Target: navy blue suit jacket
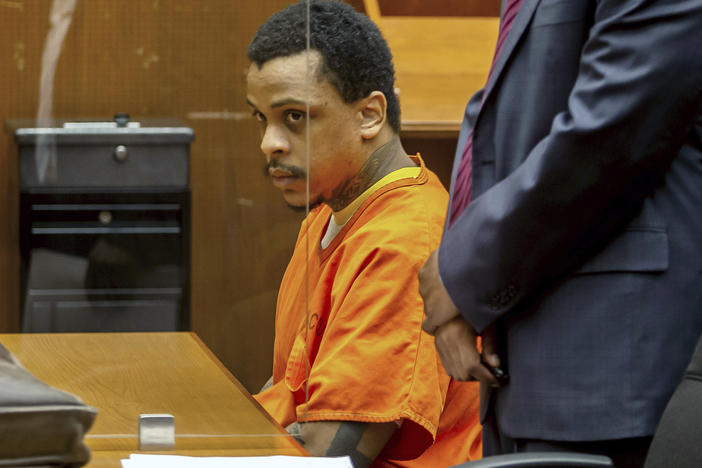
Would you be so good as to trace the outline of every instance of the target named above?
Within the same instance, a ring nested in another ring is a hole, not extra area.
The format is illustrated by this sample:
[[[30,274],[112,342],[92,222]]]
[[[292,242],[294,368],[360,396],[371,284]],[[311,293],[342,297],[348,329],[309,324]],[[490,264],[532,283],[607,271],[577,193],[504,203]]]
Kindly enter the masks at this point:
[[[473,202],[445,234],[439,252],[439,275],[465,319],[479,331],[494,322],[506,331],[500,346],[512,380],[493,399],[500,428],[510,437],[558,440],[597,440],[652,435],[665,404],[679,382],[702,328],[702,0],[524,0],[488,84],[468,102],[458,145],[453,178],[468,134],[473,131]]]

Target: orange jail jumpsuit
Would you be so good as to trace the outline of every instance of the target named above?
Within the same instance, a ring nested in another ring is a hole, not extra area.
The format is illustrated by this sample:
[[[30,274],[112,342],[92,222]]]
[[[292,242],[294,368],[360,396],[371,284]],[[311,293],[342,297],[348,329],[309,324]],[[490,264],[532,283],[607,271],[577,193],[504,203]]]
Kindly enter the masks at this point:
[[[326,204],[311,211],[303,224],[279,291],[276,314],[273,374],[273,386],[255,397],[283,427],[297,421],[322,421],[399,422],[398,429],[375,461],[374,466],[406,466],[443,467],[481,456],[481,429],[478,419],[479,396],[477,383],[453,381],[445,372],[435,349],[433,338],[422,331],[423,303],[418,291],[418,271],[440,242],[448,197],[436,175],[426,169],[420,157],[416,156],[418,176],[397,179],[393,172],[375,185],[341,230],[325,249],[320,244],[333,213]],[[305,313],[307,300],[309,305],[309,319]]]

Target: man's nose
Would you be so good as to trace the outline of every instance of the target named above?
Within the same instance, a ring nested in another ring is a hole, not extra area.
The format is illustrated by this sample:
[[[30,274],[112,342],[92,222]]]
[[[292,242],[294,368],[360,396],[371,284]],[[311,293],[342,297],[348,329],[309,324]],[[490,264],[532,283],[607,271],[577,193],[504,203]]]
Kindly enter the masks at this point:
[[[276,126],[272,125],[268,125],[264,131],[260,147],[263,153],[267,156],[279,156],[287,154],[290,151],[289,142],[284,132]]]

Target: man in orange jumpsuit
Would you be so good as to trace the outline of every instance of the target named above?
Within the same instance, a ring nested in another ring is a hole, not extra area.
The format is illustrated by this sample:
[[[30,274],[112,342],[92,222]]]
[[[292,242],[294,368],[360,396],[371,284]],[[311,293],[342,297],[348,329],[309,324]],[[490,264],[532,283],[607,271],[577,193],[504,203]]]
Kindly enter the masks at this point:
[[[312,1],[310,5],[310,53],[306,53],[306,5],[303,1],[273,15],[258,31],[247,51],[252,62],[247,77],[247,100],[259,122],[269,173],[290,207],[314,205],[302,225],[293,256],[284,275],[278,297],[272,382],[255,398],[314,455],[350,455],[355,466],[448,466],[481,456],[477,387],[473,383],[452,381],[442,368],[431,337],[422,331],[423,303],[418,291],[417,272],[440,242],[448,195],[436,176],[426,168],[419,156],[408,157],[399,140],[399,104],[394,92],[394,73],[390,51],[375,24],[340,1]]]

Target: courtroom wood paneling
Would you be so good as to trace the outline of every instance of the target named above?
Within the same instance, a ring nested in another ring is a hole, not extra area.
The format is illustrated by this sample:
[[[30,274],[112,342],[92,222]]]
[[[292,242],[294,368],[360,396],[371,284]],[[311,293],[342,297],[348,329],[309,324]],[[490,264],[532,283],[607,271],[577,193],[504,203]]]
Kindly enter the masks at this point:
[[[79,0],[59,59],[54,86],[54,115],[58,117],[108,118],[116,112],[127,112],[137,119],[141,116],[175,116],[194,128],[196,138],[191,151],[190,177],[192,193],[192,250],[191,293],[192,328],[250,391],[255,391],[270,376],[275,301],[279,282],[290,255],[301,217],[285,208],[279,193],[262,174],[263,157],[258,147],[258,131],[245,103],[244,74],[248,63],[244,50],[259,24],[272,13],[295,0],[120,0]],[[35,117],[38,105],[41,58],[49,25],[50,0],[0,0],[0,120]],[[18,309],[17,169],[12,139],[0,131],[0,176],[3,184],[0,207],[0,332],[18,331]],[[447,183],[456,138],[443,139],[403,138],[408,152],[422,152],[428,165]],[[415,10],[422,2],[394,2]],[[393,14],[388,2],[380,1],[384,14]],[[499,3],[465,1],[473,6]],[[410,100],[406,92],[400,99]]]
[[[379,6],[382,15],[395,16],[499,16],[500,8],[500,0],[436,0],[429,2],[425,0],[378,0]]]
[[[36,102],[38,97],[39,65],[41,54],[41,46],[46,32],[45,27],[48,22],[48,15],[43,12],[48,3],[15,1],[0,3],[0,20],[2,27],[0,34],[0,125],[10,116],[29,116],[36,111]],[[18,210],[17,182],[16,173],[17,169],[12,142],[7,139],[4,131],[0,131],[0,175],[2,183],[0,206],[0,289],[0,331],[15,331],[19,325],[17,314],[18,303],[16,295],[12,294],[18,287],[17,276],[19,265],[19,253],[17,248],[18,230],[17,214]],[[30,84],[26,76],[33,76]]]
[[[274,309],[278,285],[298,231],[300,215],[286,209],[279,193],[262,174],[263,157],[258,147],[258,132],[245,102],[244,73],[248,63],[244,50],[260,22],[293,0],[197,0],[78,0],[56,71],[54,91],[54,115],[58,117],[108,118],[116,112],[128,112],[136,119],[141,116],[175,116],[194,128],[196,138],[191,148],[190,178],[192,193],[192,328],[249,390],[256,390],[271,374]],[[36,116],[42,50],[49,25],[51,2],[42,0],[4,0],[0,2],[0,119]],[[0,331],[17,331],[17,167],[11,152],[14,144],[3,131],[0,135],[0,174],[3,178],[0,239]]]
[[[378,0],[378,4],[382,15],[395,16],[499,16],[500,8],[500,0],[434,0],[430,1],[422,0]],[[363,0],[351,0],[350,2],[359,12],[365,12],[363,4]]]

